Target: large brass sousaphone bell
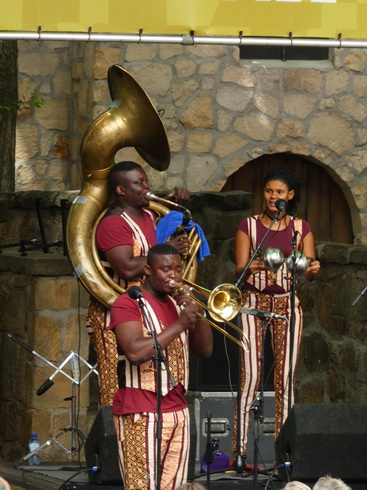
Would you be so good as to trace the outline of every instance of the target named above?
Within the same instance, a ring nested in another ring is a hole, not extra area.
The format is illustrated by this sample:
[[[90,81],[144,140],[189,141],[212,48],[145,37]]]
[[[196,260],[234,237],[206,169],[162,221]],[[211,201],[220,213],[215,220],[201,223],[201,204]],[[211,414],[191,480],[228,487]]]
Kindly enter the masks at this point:
[[[107,178],[110,170],[115,163],[114,159],[117,151],[125,147],[134,147],[146,162],[156,170],[163,171],[167,169],[170,161],[170,152],[166,132],[159,116],[148,96],[132,76],[119,65],[112,65],[108,72],[108,84],[112,102],[110,108],[96,119],[85,133],[81,148],[81,160],[83,179],[81,191],[70,208],[66,234],[69,258],[75,274],[88,292],[106,306],[110,308],[114,301],[124,290],[111,280],[100,263],[95,244],[94,233],[97,221],[102,217],[109,198]],[[162,215],[168,213],[169,209],[157,203],[151,203],[150,207]]]

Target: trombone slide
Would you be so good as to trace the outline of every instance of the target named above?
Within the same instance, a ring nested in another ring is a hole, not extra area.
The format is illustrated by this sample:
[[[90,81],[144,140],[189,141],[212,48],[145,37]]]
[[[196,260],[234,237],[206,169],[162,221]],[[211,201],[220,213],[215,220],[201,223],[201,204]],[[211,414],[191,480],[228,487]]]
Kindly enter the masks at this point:
[[[250,344],[248,338],[240,328],[235,325],[224,318],[220,317],[218,313],[214,311],[207,305],[201,301],[194,295],[189,291],[185,290],[180,283],[173,280],[169,283],[179,291],[187,295],[192,301],[196,303],[211,314],[217,321],[221,321],[235,330],[240,334],[243,339],[238,339],[230,334],[225,330],[205,316],[197,312],[196,315],[200,318],[208,323],[214,328],[223,334],[236,343],[246,351],[250,350]],[[195,289],[195,285],[190,282],[191,288]]]

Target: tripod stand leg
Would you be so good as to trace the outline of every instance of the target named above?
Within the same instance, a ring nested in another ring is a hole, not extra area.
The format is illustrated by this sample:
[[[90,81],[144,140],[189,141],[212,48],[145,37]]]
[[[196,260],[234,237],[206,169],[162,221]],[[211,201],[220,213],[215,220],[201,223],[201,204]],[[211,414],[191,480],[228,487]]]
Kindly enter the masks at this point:
[[[62,429],[58,434],[39,446],[36,450],[30,452],[22,458],[17,462],[15,464],[16,469],[23,461],[27,461],[29,458],[35,454],[37,454],[44,448],[51,445],[53,443],[54,443],[59,446],[62,450],[68,454],[71,453],[59,443],[58,443],[57,439],[63,435],[69,429]]]

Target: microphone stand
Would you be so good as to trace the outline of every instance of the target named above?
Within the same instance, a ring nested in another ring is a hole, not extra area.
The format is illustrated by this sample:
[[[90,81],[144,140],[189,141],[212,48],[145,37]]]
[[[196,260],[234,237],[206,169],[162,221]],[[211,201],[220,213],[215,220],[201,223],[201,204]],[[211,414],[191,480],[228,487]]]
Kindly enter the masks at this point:
[[[262,339],[261,338],[262,345],[262,350],[260,358],[261,367],[260,372],[260,392],[258,398],[257,397],[258,404],[254,405],[252,409],[254,413],[255,422],[254,427],[254,451],[253,476],[254,490],[257,490],[258,476],[258,463],[260,431],[260,425],[263,424],[264,418],[264,366],[265,344],[265,339],[267,326],[266,325],[265,319],[261,319]]]
[[[240,431],[241,425],[240,420],[241,412],[240,414],[241,402],[240,382],[241,376],[241,353],[239,349],[239,378],[237,396],[237,442],[236,440],[237,448],[237,455],[234,464],[236,471],[242,472],[246,467],[245,459],[246,459],[244,455],[241,455],[241,436]],[[234,284],[241,290],[242,290],[246,274],[247,274],[249,267],[253,261],[257,256],[266,238],[279,217],[281,211],[278,211],[275,215],[269,227],[260,241],[255,250],[255,251],[248,261],[236,283]]]
[[[157,338],[150,315],[146,307],[146,305],[142,293],[138,298],[138,302],[143,314],[147,326],[154,343],[154,347],[156,354],[152,357],[155,360],[157,377],[157,433],[156,440],[157,438],[156,453],[156,475],[157,480],[155,489],[160,490],[161,482],[161,455],[162,433],[161,407],[162,373],[162,361],[164,364],[173,387],[176,387],[177,385],[170,371],[169,366]]]
[[[295,319],[295,309],[296,287],[296,259],[297,243],[297,230],[293,236],[291,243],[293,247],[292,257],[293,255],[293,262],[291,272],[291,286],[290,290],[291,306],[291,312],[289,324],[290,341],[289,360],[288,387],[288,416],[292,407],[292,390],[293,358],[294,341]]]
[[[359,301],[366,292],[367,291],[367,287],[366,285],[363,289],[357,296],[351,304],[351,307],[355,307]]]
[[[253,254],[244,268],[243,271],[238,279],[235,284],[239,289],[242,289],[244,280],[250,265],[257,256],[267,236],[270,232],[274,224],[275,224],[279,217],[280,211],[274,216],[274,217],[269,227],[261,240],[257,246],[254,253]]]
[[[208,411],[207,416],[207,434],[206,449],[203,460],[207,463],[207,470],[206,474],[207,478],[207,488],[210,488],[210,466],[214,461],[212,446],[211,433],[212,433],[211,428],[211,421],[212,415],[210,411]]]

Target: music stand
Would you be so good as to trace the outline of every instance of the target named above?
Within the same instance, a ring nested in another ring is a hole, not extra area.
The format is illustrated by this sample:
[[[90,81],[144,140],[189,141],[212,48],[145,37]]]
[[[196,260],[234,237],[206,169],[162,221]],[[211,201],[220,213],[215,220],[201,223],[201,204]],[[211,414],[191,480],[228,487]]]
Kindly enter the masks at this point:
[[[61,429],[59,433],[22,458],[16,463],[16,467],[20,465],[22,461],[25,461],[45,447],[53,443],[68,455],[77,455],[79,451],[76,446],[76,436],[82,442],[81,446],[84,445],[86,438],[80,429],[76,428],[76,399],[75,390],[76,386],[80,387],[85,380],[94,372],[98,377],[98,372],[96,368],[96,364],[93,366],[76,352],[72,351],[59,366],[57,366],[32,349],[17,337],[8,333],[9,338],[55,369],[55,371],[40,387],[37,391],[38,396],[43,394],[54,384],[53,379],[57,373],[61,373],[71,381],[72,385],[72,395],[64,400],[71,400],[71,426]],[[67,432],[71,432],[71,442],[70,451],[57,440]],[[84,377],[80,380],[80,363],[82,363],[89,369]],[[71,362],[72,376],[61,369],[70,361]]]

